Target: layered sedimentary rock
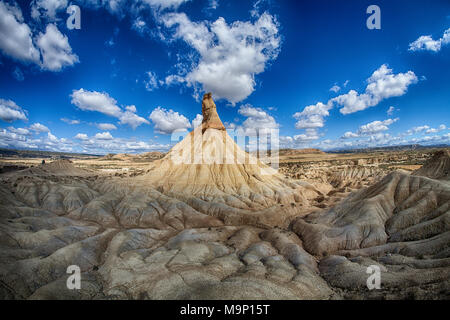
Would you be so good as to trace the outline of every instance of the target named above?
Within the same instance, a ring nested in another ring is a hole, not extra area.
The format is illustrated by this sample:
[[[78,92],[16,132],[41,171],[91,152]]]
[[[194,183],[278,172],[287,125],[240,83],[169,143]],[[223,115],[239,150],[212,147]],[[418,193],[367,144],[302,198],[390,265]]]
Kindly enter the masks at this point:
[[[215,103],[212,98],[212,93],[208,93],[203,96],[202,105],[202,114],[203,118],[202,123],[202,128],[204,132],[208,129],[213,129],[225,131],[225,127],[219,117],[216,107]]]

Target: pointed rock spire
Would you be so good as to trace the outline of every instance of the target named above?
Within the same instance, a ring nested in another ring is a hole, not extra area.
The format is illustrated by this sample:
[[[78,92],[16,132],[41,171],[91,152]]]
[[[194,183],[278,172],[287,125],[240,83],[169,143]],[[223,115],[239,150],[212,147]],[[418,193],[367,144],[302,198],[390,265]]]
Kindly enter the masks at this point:
[[[224,126],[217,113],[216,106],[212,98],[212,93],[207,93],[203,95],[202,106],[202,113],[203,117],[202,126],[202,130],[203,132],[210,128],[221,130],[226,130]]]

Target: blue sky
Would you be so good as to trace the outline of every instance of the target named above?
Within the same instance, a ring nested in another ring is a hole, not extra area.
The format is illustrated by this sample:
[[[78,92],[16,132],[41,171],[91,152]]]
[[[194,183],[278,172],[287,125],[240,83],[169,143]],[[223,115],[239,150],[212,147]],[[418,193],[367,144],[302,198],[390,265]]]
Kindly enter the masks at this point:
[[[189,131],[201,122],[201,95],[207,91],[212,91],[222,120],[230,130],[251,136],[254,130],[279,129],[281,147],[330,149],[408,144],[450,144],[450,2],[435,0],[432,6],[423,1],[314,1],[134,0],[79,0],[37,0],[33,1],[0,1],[0,147],[95,153],[123,152],[136,153],[154,150],[166,150],[173,144],[172,135]],[[367,6],[377,4],[381,11],[381,30],[366,28]],[[66,9],[71,4],[79,5],[81,12],[81,29],[68,29]]]

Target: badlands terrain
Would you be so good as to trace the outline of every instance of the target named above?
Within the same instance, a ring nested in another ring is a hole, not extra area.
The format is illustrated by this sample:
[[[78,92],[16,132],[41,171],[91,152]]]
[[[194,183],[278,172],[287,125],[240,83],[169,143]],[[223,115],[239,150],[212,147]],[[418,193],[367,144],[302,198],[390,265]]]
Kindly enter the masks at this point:
[[[5,299],[448,299],[450,290],[450,154],[448,149],[414,149],[357,153],[325,153],[318,150],[280,150],[280,170],[275,170],[240,149],[228,135],[218,115],[211,96],[206,94],[202,102],[203,123],[166,154],[156,152],[139,155],[78,156],[66,155],[61,159],[7,155],[0,159],[0,298]],[[67,268],[72,264],[81,268],[81,290],[70,290],[66,288]],[[381,289],[369,290],[366,285],[367,266],[378,265],[381,271]],[[223,159],[243,160],[228,162]]]

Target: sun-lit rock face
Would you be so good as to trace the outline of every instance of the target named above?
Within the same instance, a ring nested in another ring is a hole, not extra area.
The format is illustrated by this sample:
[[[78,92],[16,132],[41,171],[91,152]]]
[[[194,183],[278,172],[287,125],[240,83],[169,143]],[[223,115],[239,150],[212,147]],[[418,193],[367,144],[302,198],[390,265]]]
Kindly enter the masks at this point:
[[[225,127],[219,117],[217,113],[216,106],[212,98],[212,93],[207,93],[203,95],[202,106],[202,111],[203,119],[202,124],[203,132],[210,128],[225,131]]]

